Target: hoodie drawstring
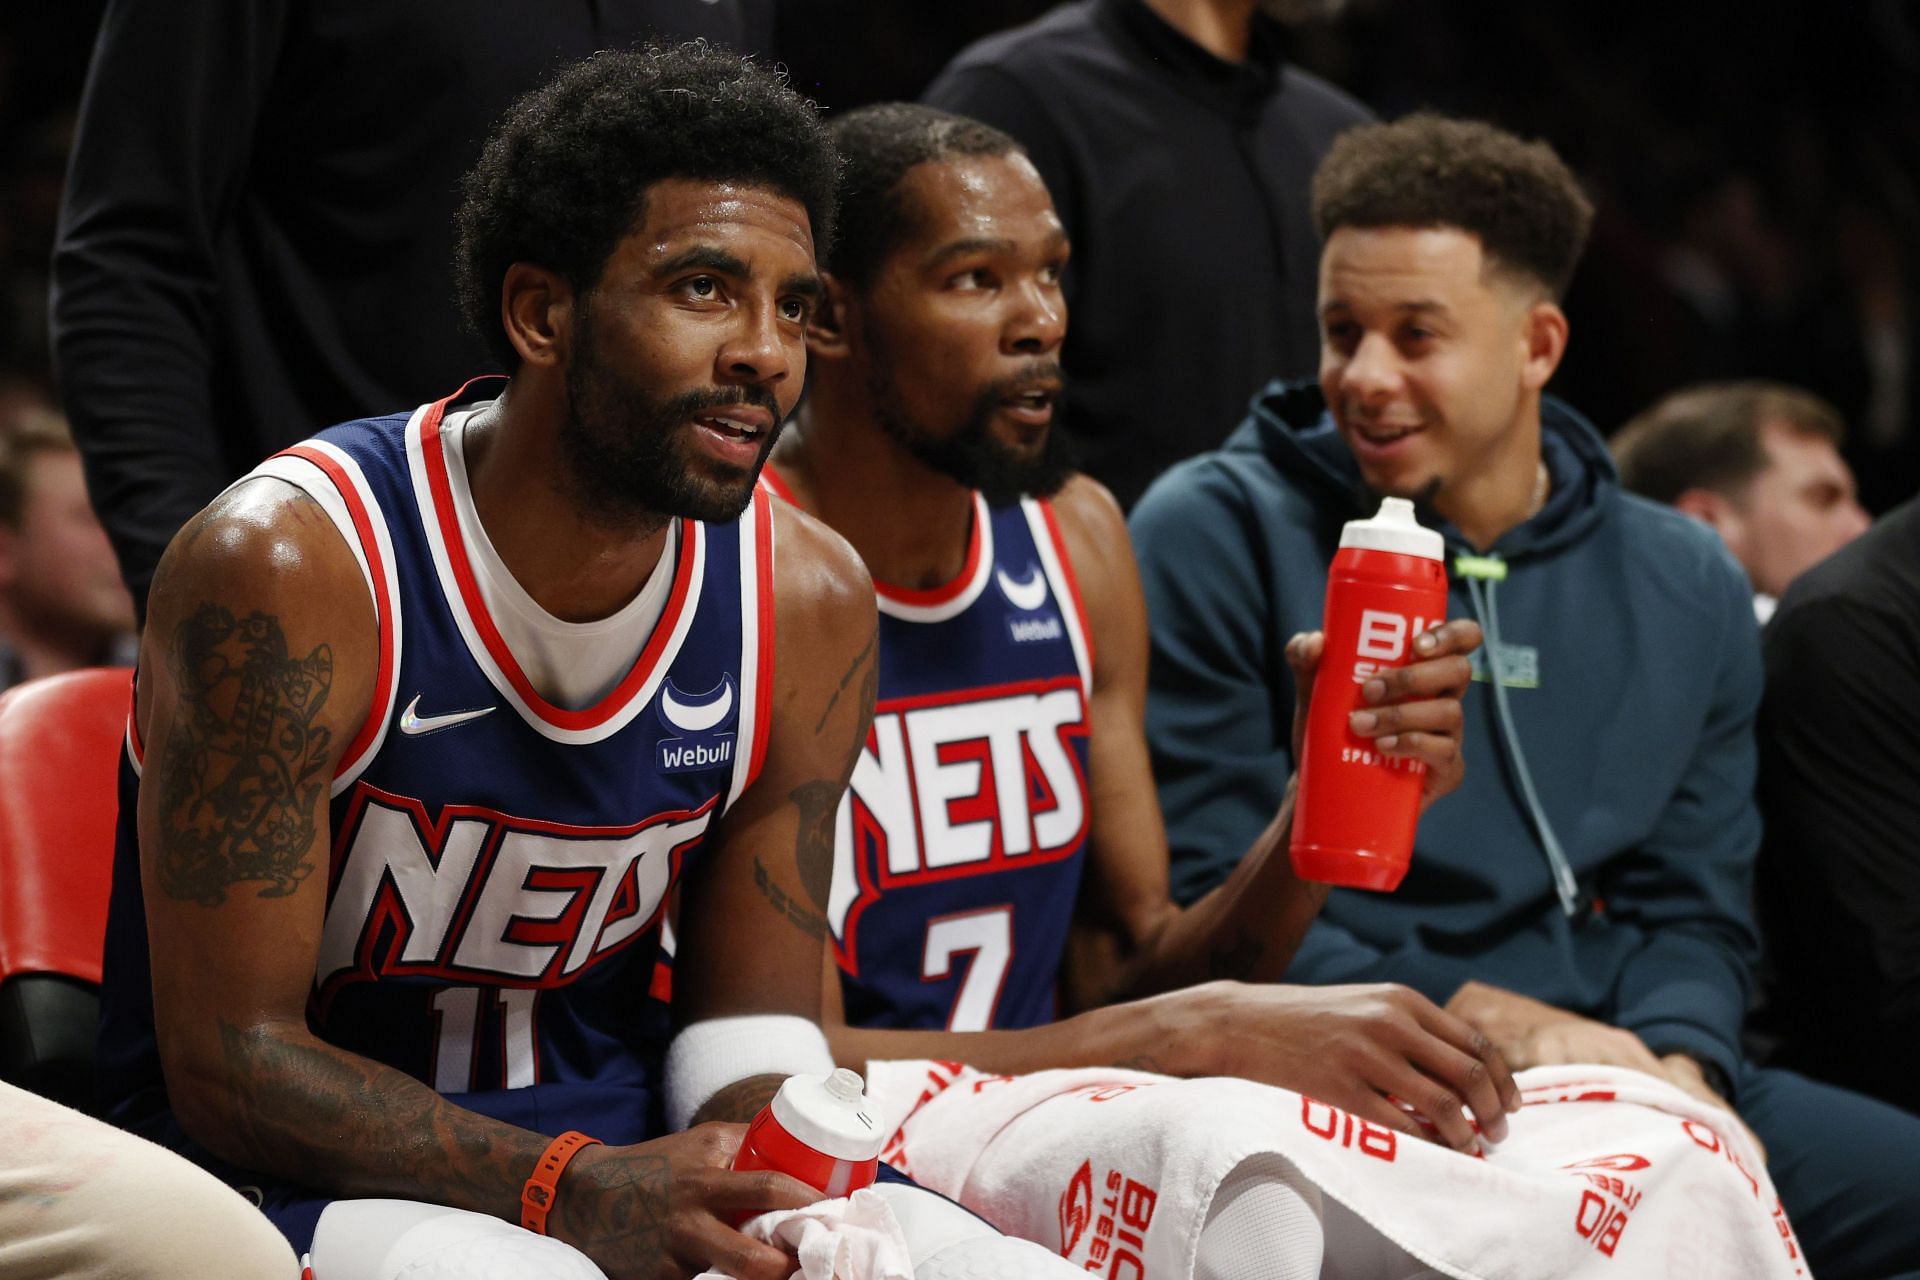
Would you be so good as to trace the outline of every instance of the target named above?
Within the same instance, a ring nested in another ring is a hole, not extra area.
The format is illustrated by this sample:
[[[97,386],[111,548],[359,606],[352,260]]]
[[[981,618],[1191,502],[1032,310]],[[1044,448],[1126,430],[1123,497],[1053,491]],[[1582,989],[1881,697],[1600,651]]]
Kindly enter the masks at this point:
[[[1496,712],[1497,735],[1516,776],[1532,822],[1545,853],[1562,909],[1569,918],[1579,913],[1578,887],[1567,857],[1538,798],[1511,715],[1505,682],[1502,658],[1504,650],[1500,634],[1495,599],[1496,583],[1505,576],[1506,565],[1496,557],[1464,556],[1456,558],[1455,573],[1465,581],[1471,606],[1487,637],[1487,661]]]

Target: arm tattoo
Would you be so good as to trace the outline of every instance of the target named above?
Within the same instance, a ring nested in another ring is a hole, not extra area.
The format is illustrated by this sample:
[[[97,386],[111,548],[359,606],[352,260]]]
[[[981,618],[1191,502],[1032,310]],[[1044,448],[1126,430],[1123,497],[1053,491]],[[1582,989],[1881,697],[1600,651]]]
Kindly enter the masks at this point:
[[[789,795],[801,812],[796,851],[802,884],[817,908],[825,910],[828,901],[834,858],[834,826],[841,797],[860,756],[875,710],[878,683],[877,626],[845,672],[833,701],[859,674],[857,727],[836,781],[816,780],[797,787]]]
[[[514,1201],[543,1140],[451,1105],[424,1084],[388,1066],[307,1038],[293,1039],[269,1030],[242,1028],[220,1018],[218,1025],[233,1134],[247,1164],[267,1172],[301,1175],[303,1181],[348,1195],[398,1194],[452,1206],[490,1211],[480,1201]]]
[[[870,723],[877,694],[876,628],[843,676],[828,708],[829,715],[844,690],[860,675],[857,697],[861,708],[854,737],[837,780],[813,779],[790,790],[789,798],[799,811],[795,858],[801,886],[810,901],[811,908],[792,900],[773,883],[765,866],[756,860],[755,879],[762,893],[793,922],[814,937],[824,934],[823,914],[828,906],[834,864],[836,819],[847,782],[864,745],[865,727]],[[827,723],[824,714],[815,732],[817,737]]]
[[[698,1109],[690,1124],[697,1124],[710,1121],[749,1122],[767,1105],[784,1082],[785,1076],[773,1074],[749,1077],[723,1087]]]
[[[754,881],[757,889],[770,904],[793,925],[809,937],[818,939],[826,937],[827,927],[824,916],[792,898],[776,884],[764,862],[756,855],[754,862]]]
[[[836,821],[844,786],[821,779],[800,785],[790,793],[790,798],[799,810],[799,825],[796,843],[796,860],[802,887],[817,910],[824,911],[828,904],[835,853]]]
[[[243,1163],[346,1196],[392,1196],[496,1214],[517,1204],[523,1184],[548,1138],[466,1111],[399,1070],[310,1039],[292,1039],[268,1030],[244,1029],[221,1019],[218,1024],[233,1131]],[[568,1241],[603,1263],[616,1258],[650,1270],[671,1256],[672,1165],[667,1157],[628,1149],[619,1160],[597,1163],[585,1186],[576,1182],[557,1202],[556,1217]]]
[[[823,730],[830,715],[855,675],[871,656],[877,641],[877,627],[840,681],[815,727],[814,732],[817,737]],[[877,672],[869,665],[868,672],[868,683],[877,680]],[[862,695],[867,695],[867,683],[862,683]]]
[[[158,865],[160,886],[170,897],[212,907],[224,902],[228,887],[243,881],[265,881],[260,897],[286,897],[314,870],[309,853],[315,833],[315,809],[326,791],[330,731],[314,722],[327,701],[333,673],[331,649],[323,643],[302,659],[290,656],[278,618],[256,611],[241,620],[221,606],[205,602],[175,632],[173,666],[182,704],[158,769],[163,827]]]
[[[613,1178],[603,1178],[595,1189],[605,1193],[584,1197],[572,1191],[559,1197],[560,1215],[566,1223],[568,1241],[597,1260],[617,1251],[647,1266],[664,1265],[671,1256],[672,1167],[666,1157],[634,1154],[622,1159]]]

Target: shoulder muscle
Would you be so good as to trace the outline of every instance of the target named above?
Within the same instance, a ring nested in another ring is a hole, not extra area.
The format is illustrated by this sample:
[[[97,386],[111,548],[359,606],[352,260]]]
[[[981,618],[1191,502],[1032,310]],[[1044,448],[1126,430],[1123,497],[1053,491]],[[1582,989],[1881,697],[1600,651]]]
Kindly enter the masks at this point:
[[[142,665],[158,678],[140,681],[140,719],[145,727],[158,683],[173,684],[196,663],[224,667],[243,657],[262,664],[285,661],[324,681],[324,702],[313,706],[315,722],[328,726],[341,746],[370,707],[378,637],[372,602],[354,555],[319,504],[295,487],[273,479],[256,479],[229,490],[182,528],[160,563],[152,589]]]

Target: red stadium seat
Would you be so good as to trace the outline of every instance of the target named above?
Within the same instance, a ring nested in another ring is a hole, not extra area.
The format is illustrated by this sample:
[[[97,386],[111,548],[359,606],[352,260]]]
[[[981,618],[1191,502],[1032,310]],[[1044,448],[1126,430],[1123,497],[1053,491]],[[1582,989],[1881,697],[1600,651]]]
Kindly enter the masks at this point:
[[[0,1078],[77,1106],[89,1104],[97,1002],[113,855],[117,765],[130,702],[131,674],[127,669],[90,669],[29,682],[0,695]]]

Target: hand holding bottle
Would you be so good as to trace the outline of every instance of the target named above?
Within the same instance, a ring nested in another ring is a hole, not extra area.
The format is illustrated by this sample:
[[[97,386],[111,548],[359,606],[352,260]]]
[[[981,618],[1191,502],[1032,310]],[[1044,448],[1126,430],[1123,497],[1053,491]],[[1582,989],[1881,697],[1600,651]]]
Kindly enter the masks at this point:
[[[1463,656],[1479,644],[1479,628],[1468,621],[1440,625],[1447,603],[1442,539],[1414,521],[1411,504],[1389,497],[1376,518],[1347,524],[1329,579],[1324,637],[1296,637],[1287,654],[1297,673],[1306,661],[1317,668],[1296,752],[1301,771],[1291,851],[1296,871],[1305,879],[1388,891],[1398,885],[1409,864],[1417,818],[1434,796],[1457,783],[1461,696],[1471,675]],[[1429,783],[1429,763],[1446,771]]]
[[[798,1075],[790,1077],[750,1124],[731,1168],[738,1170],[767,1169],[785,1173],[818,1189],[825,1198],[839,1198],[872,1184],[877,1176],[878,1153],[886,1138],[858,1073],[842,1067],[825,1077]]]

